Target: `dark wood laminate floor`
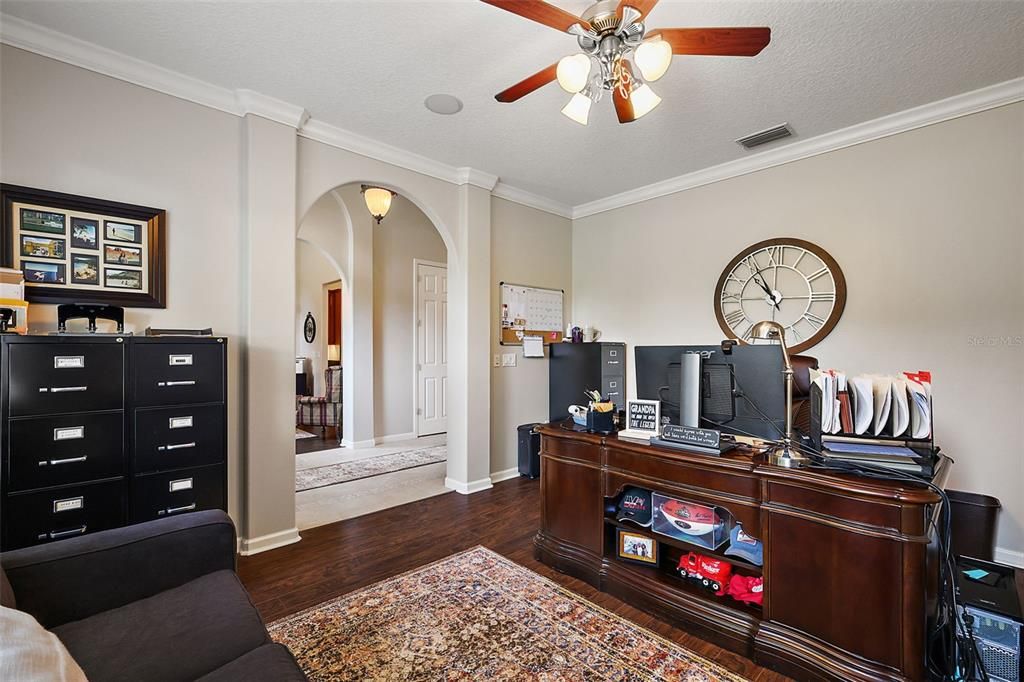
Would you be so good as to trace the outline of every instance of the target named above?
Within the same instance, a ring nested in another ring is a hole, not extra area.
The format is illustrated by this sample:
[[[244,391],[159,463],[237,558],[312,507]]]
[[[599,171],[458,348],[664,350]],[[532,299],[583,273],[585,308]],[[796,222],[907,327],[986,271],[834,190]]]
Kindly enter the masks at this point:
[[[302,542],[239,560],[239,574],[265,620],[269,622],[335,597],[481,544],[562,585],[585,598],[742,675],[755,682],[780,682],[789,679],[760,667],[749,660],[690,635],[591,587],[586,583],[554,571],[533,558],[532,539],[539,525],[539,482],[520,478],[496,484],[493,489],[467,496],[451,493],[302,532]]]
[[[340,446],[336,433],[335,427],[327,427],[324,431],[317,427],[306,427],[302,429],[316,436],[311,438],[296,439],[296,454],[302,454],[337,448]]]

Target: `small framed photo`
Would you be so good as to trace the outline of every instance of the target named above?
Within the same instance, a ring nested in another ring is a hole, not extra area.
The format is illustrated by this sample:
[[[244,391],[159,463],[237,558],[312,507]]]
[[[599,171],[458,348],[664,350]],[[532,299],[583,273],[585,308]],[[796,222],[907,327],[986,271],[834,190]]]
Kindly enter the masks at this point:
[[[28,231],[64,235],[65,231],[66,216],[60,213],[22,208],[20,211],[21,231]]]
[[[142,229],[140,225],[110,221],[104,221],[105,241],[115,241],[137,243],[141,243],[141,237]]]
[[[65,267],[64,263],[57,263],[37,261],[22,260],[21,263],[23,273],[26,283],[64,284],[66,281]]]
[[[71,217],[71,244],[72,248],[85,249],[90,249],[94,250],[98,248],[98,221],[83,218]]]
[[[104,283],[106,287],[119,289],[142,290],[142,272],[139,270],[124,269],[108,267],[103,270],[105,278]]]
[[[100,285],[99,270],[99,259],[98,255],[72,253],[71,258],[71,280],[73,284]]]
[[[32,234],[22,234],[20,240],[22,257],[37,258],[44,258],[61,260],[65,260],[65,252],[66,240],[62,238],[31,235]]]
[[[115,265],[138,266],[142,265],[143,252],[141,247],[130,246],[118,244],[104,244],[104,263]]]
[[[656,540],[648,536],[618,528],[618,557],[627,560],[647,564],[657,565],[659,561],[658,550],[658,544]]]

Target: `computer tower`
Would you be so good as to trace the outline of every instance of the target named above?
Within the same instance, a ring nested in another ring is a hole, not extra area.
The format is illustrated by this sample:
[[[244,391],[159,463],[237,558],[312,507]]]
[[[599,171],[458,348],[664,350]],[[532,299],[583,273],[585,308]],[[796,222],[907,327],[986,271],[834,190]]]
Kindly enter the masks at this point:
[[[624,343],[596,342],[579,344],[565,343],[554,343],[549,346],[549,421],[557,421],[569,418],[568,406],[575,404],[586,404],[588,400],[584,393],[589,390],[597,390],[616,405],[616,410],[625,409],[626,348]]]
[[[1024,630],[1021,599],[1017,586],[1016,570],[1012,567],[968,557],[960,557],[957,563],[961,607],[973,617],[973,630],[981,660],[986,672],[994,682],[1020,682],[1022,673],[1022,634]]]

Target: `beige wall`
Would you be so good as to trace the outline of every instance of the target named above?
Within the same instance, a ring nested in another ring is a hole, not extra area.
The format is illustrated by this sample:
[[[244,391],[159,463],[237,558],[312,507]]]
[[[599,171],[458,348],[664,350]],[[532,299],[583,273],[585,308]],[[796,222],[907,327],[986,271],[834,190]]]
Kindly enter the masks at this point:
[[[319,247],[299,238],[296,245],[296,280],[295,331],[296,357],[307,357],[307,386],[311,387],[314,395],[324,395],[326,390],[324,372],[327,366],[328,313],[327,302],[327,291],[341,285],[325,286],[340,280],[340,272]],[[304,332],[304,322],[308,312],[312,312],[316,323],[316,333],[313,343],[306,343]]]
[[[244,344],[244,325],[242,317],[241,178],[239,170],[242,119],[3,45],[0,49],[0,181],[14,184],[167,209],[167,309],[127,309],[125,326],[139,334],[148,326],[192,328],[209,326],[228,336],[229,492],[229,510],[235,521],[241,521],[241,355]],[[29,318],[34,330],[47,330],[57,326],[54,306],[32,305]]]
[[[490,470],[492,474],[504,474],[517,467],[517,425],[546,421],[548,413],[548,358],[524,358],[521,346],[500,346],[498,334],[500,299],[498,283],[503,281],[526,285],[565,290],[565,320],[570,318],[569,304],[572,293],[572,233],[570,220],[502,199],[493,198],[491,203],[492,217],[492,273],[491,292],[492,324],[490,333],[492,354],[515,353],[517,357],[516,367],[491,368],[491,441]]]
[[[414,430],[413,409],[413,358],[415,334],[413,319],[415,300],[413,285],[413,259],[446,263],[447,250],[436,228],[416,206],[402,196],[395,196],[387,217],[373,229],[373,329],[374,435],[376,439],[412,434]]]
[[[849,294],[845,313],[830,337],[809,351],[825,365],[853,372],[931,369],[934,375],[937,442],[956,460],[950,487],[995,495],[1004,503],[997,545],[1012,552],[1024,552],[1024,461],[1018,445],[1023,415],[1021,388],[1024,384],[1024,220],[1024,104],[1015,104],[574,221],[573,282],[575,316],[602,328],[607,338],[625,339],[629,344],[715,343],[723,337],[713,314],[712,299],[717,278],[728,261],[743,248],[766,237],[793,236],[817,243],[835,256],[846,276]],[[633,295],[631,286],[647,287],[644,305]]]

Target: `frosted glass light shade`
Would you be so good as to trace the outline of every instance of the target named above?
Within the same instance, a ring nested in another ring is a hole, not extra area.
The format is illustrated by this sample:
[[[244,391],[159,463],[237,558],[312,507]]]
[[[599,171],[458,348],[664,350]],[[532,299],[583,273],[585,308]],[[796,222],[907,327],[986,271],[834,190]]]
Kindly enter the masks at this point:
[[[564,90],[570,93],[579,93],[587,84],[591,66],[590,57],[581,53],[564,57],[559,61],[556,72],[558,83]]]
[[[365,203],[369,212],[379,224],[389,211],[391,206],[393,194],[390,190],[374,187],[364,186],[362,189]]]
[[[631,93],[630,98],[635,119],[641,118],[655,108],[662,101],[660,97],[653,92],[648,85],[644,84]]]
[[[640,71],[645,81],[650,82],[656,81],[664,75],[671,63],[673,54],[671,45],[667,41],[658,38],[641,43],[634,51],[634,62]]]
[[[576,93],[565,107],[561,111],[565,116],[582,125],[587,125],[592,102],[591,98],[580,93]]]

